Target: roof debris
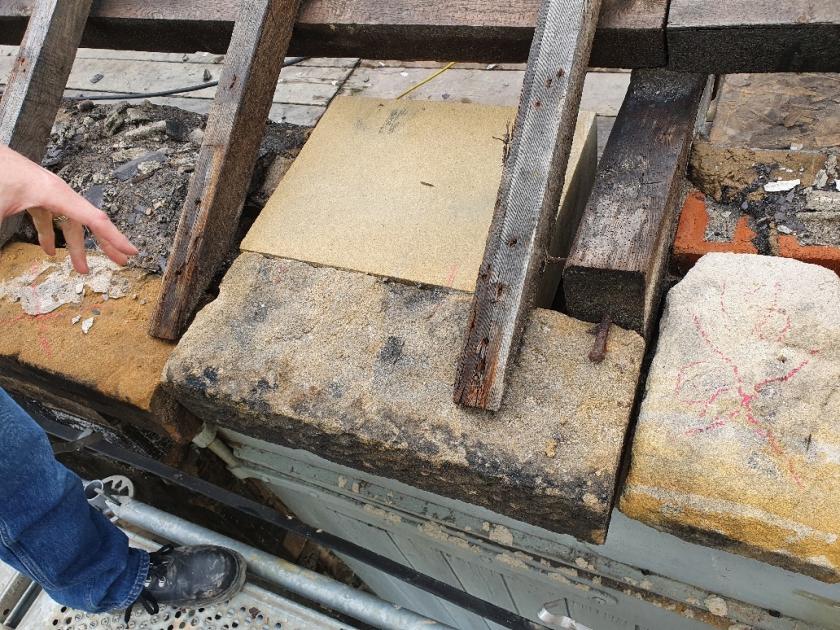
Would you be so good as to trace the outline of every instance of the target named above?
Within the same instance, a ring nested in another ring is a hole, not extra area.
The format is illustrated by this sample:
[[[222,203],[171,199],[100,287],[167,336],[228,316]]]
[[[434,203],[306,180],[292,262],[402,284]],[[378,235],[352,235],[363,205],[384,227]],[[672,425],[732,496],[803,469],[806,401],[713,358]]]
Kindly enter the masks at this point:
[[[32,316],[47,314],[66,304],[82,302],[86,287],[95,293],[103,295],[107,299],[117,299],[125,296],[129,288],[129,280],[118,274],[119,266],[103,256],[88,254],[88,262],[90,273],[86,275],[81,275],[74,271],[69,257],[60,263],[45,261],[31,270],[0,284],[0,297],[19,303],[24,312]]]
[[[765,183],[764,188],[765,192],[786,192],[792,190],[801,184],[801,179],[796,179],[794,180],[784,180]]]
[[[87,334],[93,325],[94,321],[94,317],[91,317],[84,320],[81,325],[82,333]]]

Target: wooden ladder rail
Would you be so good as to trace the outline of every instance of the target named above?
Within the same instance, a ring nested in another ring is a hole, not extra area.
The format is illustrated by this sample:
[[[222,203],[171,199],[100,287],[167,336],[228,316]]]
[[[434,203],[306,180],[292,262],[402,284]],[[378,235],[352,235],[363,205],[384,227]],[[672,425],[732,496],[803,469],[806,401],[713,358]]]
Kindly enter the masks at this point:
[[[0,105],[0,141],[38,164],[42,160],[70,72],[90,11],[92,0],[39,0],[34,7]],[[0,248],[21,228],[24,215],[18,214],[3,221],[0,225]]]
[[[152,318],[150,333],[159,338],[175,340],[183,333],[231,246],[265,129],[273,95],[287,50],[301,0],[250,0],[242,3],[234,28],[214,101],[182,211],[171,255],[164,275],[161,295]]]
[[[498,197],[477,282],[465,341],[459,364],[453,397],[457,404],[497,411],[501,405],[506,375],[513,362],[531,309],[534,303],[561,194],[597,21],[602,0],[543,0],[526,71],[522,95],[510,145],[506,154]]]

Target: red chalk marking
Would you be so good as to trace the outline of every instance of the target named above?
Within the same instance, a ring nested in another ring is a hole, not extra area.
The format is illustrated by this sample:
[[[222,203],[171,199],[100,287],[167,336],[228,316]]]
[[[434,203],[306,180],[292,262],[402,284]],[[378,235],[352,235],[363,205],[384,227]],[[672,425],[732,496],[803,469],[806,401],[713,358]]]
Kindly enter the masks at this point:
[[[753,406],[755,399],[770,385],[776,383],[781,384],[789,382],[810,364],[809,358],[784,374],[767,377],[749,386],[745,383],[737,362],[716,345],[702,323],[699,315],[695,313],[693,317],[694,326],[703,344],[724,364],[731,370],[734,383],[717,388],[707,396],[703,394],[698,398],[688,395],[680,398],[680,402],[688,407],[696,409],[699,419],[706,419],[713,408],[723,406],[725,410],[716,414],[708,424],[687,429],[685,435],[694,437],[719,429],[740,418],[755,434],[763,440],[772,455],[785,461],[780,464],[797,486],[802,487],[803,483],[795,468],[793,459],[785,454],[785,450],[766,421],[756,416]],[[792,321],[786,310],[778,305],[781,289],[780,283],[775,283],[772,303],[756,322],[751,331],[760,341],[782,342],[792,328]],[[675,393],[680,394],[690,387],[693,377],[687,373],[698,366],[709,364],[712,369],[715,364],[706,360],[698,360],[683,365],[676,375]],[[722,283],[718,301],[721,316],[729,317],[725,304],[726,283]],[[819,353],[819,348],[808,351],[813,356]],[[725,407],[734,408],[726,413]],[[774,331],[774,322],[779,324]]]

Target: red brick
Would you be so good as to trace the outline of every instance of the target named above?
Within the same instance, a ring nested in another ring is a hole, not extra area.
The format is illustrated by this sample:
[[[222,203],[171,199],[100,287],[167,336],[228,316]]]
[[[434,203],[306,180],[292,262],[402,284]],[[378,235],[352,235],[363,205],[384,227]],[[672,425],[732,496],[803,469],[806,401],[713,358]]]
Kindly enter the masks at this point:
[[[704,255],[712,252],[759,253],[752,241],[757,236],[750,227],[748,217],[741,217],[737,224],[733,240],[726,242],[706,241],[705,234],[709,220],[705,195],[699,191],[695,191],[687,196],[681,213],[673,250],[673,261],[676,268],[683,275]]]
[[[706,197],[701,191],[694,191],[687,196],[680,217],[673,249],[673,266],[678,273],[685,274],[704,255],[712,252],[759,253],[753,242],[757,235],[751,228],[749,217],[742,216],[737,223],[733,240],[727,242],[707,241],[705,235],[709,220]],[[770,246],[776,255],[826,267],[840,275],[840,246],[802,246],[795,235],[779,235],[777,239],[772,239]]]
[[[804,246],[800,245],[796,236],[792,235],[781,235],[778,239],[778,255],[789,258],[794,258],[801,261],[826,267],[831,270],[840,275],[840,247],[824,246]]]

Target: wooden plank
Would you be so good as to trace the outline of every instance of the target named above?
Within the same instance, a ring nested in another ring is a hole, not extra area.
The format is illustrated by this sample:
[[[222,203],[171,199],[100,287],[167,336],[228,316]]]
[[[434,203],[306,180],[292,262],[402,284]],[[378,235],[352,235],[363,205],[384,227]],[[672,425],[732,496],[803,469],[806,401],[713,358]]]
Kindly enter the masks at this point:
[[[39,2],[24,36],[0,105],[0,143],[7,145],[36,162],[41,161],[88,15],[92,0],[44,0]],[[23,215],[19,214],[4,221],[0,228],[0,246],[4,245],[22,224]]]
[[[501,404],[506,373],[515,356],[527,317],[536,297],[536,288],[545,264],[546,249],[560,198],[600,4],[600,0],[544,0],[528,64],[517,118],[503,169],[501,183],[483,261],[478,276],[464,348],[460,360],[453,397],[456,402],[467,406],[498,410]]]
[[[459,64],[404,97],[414,100],[443,100],[453,102],[468,102],[495,105],[517,105],[523,86],[524,70],[499,70],[487,71],[463,68]],[[355,70],[343,85],[339,94],[378,98],[395,98],[430,75],[434,70],[421,68],[387,67],[375,68],[362,67]],[[589,72],[585,80],[580,108],[600,115],[615,116],[620,108],[630,80],[630,72]]]
[[[590,63],[592,67],[623,68],[657,67],[666,64],[665,28],[667,19],[669,0],[603,0],[595,42]],[[626,66],[628,59],[635,62]]]
[[[268,117],[271,121],[311,127],[315,125],[326,110],[325,106],[276,102],[271,105]],[[176,97],[156,97],[147,100],[155,104],[170,106],[206,115],[211,111],[213,99],[203,99]],[[83,91],[73,90],[66,90],[65,96],[95,95],[96,92],[88,90]],[[132,102],[143,102],[140,100]]]
[[[703,91],[707,81],[706,75],[673,72],[665,70],[635,70],[628,93],[617,118],[596,175],[595,185],[569,256],[564,274],[564,294],[569,315],[599,323],[606,314],[618,325],[647,335],[654,319],[665,262],[671,243],[678,210],[676,206]]]
[[[676,70],[717,74],[751,72],[799,72],[803,71],[840,72],[840,3],[836,0],[739,0],[672,0],[667,29],[669,67]]]
[[[320,57],[359,57],[409,60],[444,59],[448,61],[519,62],[526,60],[536,24],[539,0],[512,0],[504,4],[491,0],[459,0],[453,3],[434,0],[306,0],[301,11],[290,48],[291,54]],[[239,3],[222,0],[197,0],[190,2],[173,2],[169,0],[99,0],[94,7],[90,24],[82,41],[85,47],[192,53],[198,50],[224,54],[228,46]],[[668,0],[604,0],[591,63],[600,67],[653,67],[665,64],[664,23]],[[17,44],[25,27],[26,16],[36,0],[0,0],[0,44]]]
[[[78,59],[74,64],[67,83],[68,88],[90,92],[149,92],[176,88],[203,83],[203,71],[208,71],[212,80],[219,80],[223,65],[178,63],[155,63],[126,60],[88,59]],[[306,105],[327,105],[353,69],[349,68],[297,67],[293,66],[283,69],[273,95],[273,101]],[[218,88],[210,87],[183,94],[180,98],[196,98],[213,99]],[[97,75],[103,75],[97,81],[90,80]]]
[[[197,305],[230,247],[249,184],[281,66],[291,35],[300,0],[254,0],[242,4],[205,132],[204,141],[198,156],[165,275],[161,296],[152,320],[150,332],[155,336],[175,340],[188,324]]]

